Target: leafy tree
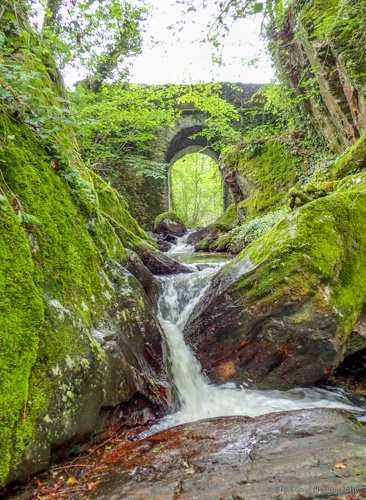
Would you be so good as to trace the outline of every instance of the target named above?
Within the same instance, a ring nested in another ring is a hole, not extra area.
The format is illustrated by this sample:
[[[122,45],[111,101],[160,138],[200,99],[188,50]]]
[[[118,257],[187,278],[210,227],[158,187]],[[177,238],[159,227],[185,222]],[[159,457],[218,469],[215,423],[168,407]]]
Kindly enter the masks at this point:
[[[223,145],[240,139],[240,132],[233,126],[239,119],[239,114],[237,108],[221,97],[221,84],[213,84],[197,84],[186,87],[182,87],[182,94],[177,101],[179,103],[191,103],[193,109],[201,111],[206,113],[206,125],[204,130],[200,134],[208,139],[214,148],[221,149]]]
[[[88,164],[95,169],[101,169],[105,163],[111,160],[132,154],[141,155],[148,154],[148,143],[156,138],[157,132],[163,127],[173,125],[180,112],[174,106],[174,102],[171,98],[173,90],[165,87],[138,85],[115,84],[105,85],[97,92],[92,92],[82,85],[78,86],[73,97],[77,112],[79,127],[79,139],[82,149],[82,153]]]
[[[128,71],[128,64],[132,57],[140,53],[142,44],[141,27],[147,12],[147,7],[143,1],[137,6],[127,0],[47,0],[45,18],[43,29],[43,35],[50,43],[54,51],[58,56],[58,62],[61,68],[71,63],[85,69],[88,73],[87,84],[92,90],[98,90],[103,82],[114,77],[125,78]]]
[[[171,184],[171,197],[173,210],[181,217],[188,227],[204,226],[212,222],[223,213],[224,205],[223,181],[218,166],[214,160],[203,154],[197,153],[193,153],[185,156],[174,164],[171,170],[170,176]]]
[[[79,140],[84,158],[91,167],[98,170],[105,170],[105,164],[111,160],[133,155],[149,157],[151,144],[162,128],[174,125],[176,121],[187,109],[187,105],[191,104],[192,109],[187,111],[200,111],[206,114],[206,126],[200,134],[206,137],[212,146],[220,149],[224,144],[236,140],[239,136],[234,126],[238,118],[238,112],[234,106],[221,97],[221,84],[149,86],[116,83],[103,85],[98,92],[93,92],[83,85],[79,85],[73,97],[79,128]],[[135,162],[136,167],[140,163],[143,171],[151,173],[151,169],[146,170],[146,162]]]

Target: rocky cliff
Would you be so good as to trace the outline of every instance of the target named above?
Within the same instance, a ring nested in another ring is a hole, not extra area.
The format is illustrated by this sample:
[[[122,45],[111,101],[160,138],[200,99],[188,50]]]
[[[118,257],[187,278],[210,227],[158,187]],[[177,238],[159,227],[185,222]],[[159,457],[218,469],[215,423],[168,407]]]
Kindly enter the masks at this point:
[[[10,10],[2,19],[1,30],[7,36],[2,41],[2,65],[0,125],[0,407],[0,485],[46,467],[50,460],[90,434],[97,423],[102,410],[135,401],[137,410],[149,409],[150,419],[167,411],[170,401],[164,365],[161,332],[153,313],[151,300],[140,282],[133,274],[135,267],[125,248],[155,258],[155,245],[128,212],[125,200],[106,183],[87,169],[80,158],[72,127],[68,124],[64,92],[53,63],[34,34],[22,28]],[[129,416],[129,404],[121,408],[121,415]]]

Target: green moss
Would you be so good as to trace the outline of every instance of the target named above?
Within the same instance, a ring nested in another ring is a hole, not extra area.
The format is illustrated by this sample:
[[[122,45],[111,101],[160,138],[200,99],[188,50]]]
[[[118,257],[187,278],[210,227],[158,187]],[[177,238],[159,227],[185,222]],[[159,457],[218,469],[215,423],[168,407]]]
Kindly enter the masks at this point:
[[[306,204],[262,236],[253,241],[237,258],[248,258],[256,267],[255,271],[244,276],[236,286],[242,293],[243,300],[256,300],[257,308],[286,297],[299,302],[313,298],[313,307],[336,314],[339,319],[339,335],[343,343],[347,339],[362,308],[366,295],[366,268],[365,264],[366,246],[366,234],[364,230],[364,223],[366,215],[366,192],[348,193],[344,192],[331,195]]]
[[[366,168],[366,132],[364,132],[360,139],[341,156],[330,169],[330,179],[340,179],[344,177],[361,171]]]
[[[246,145],[243,149],[231,148],[225,159],[237,173],[238,180],[244,199],[237,204],[230,205],[222,216],[207,228],[211,230],[211,236],[201,242],[196,249],[214,250],[236,252],[240,251],[252,241],[255,237],[259,236],[261,229],[268,229],[271,225],[273,217],[278,222],[275,215],[286,209],[289,190],[298,182],[300,165],[300,158],[292,153],[288,147],[276,140]],[[267,219],[265,214],[269,214]]]
[[[39,290],[35,285],[32,278],[34,269],[28,239],[19,226],[19,221],[9,209],[8,213],[1,211],[0,216],[0,429],[0,485],[3,484],[8,472],[12,458],[13,433],[18,422],[26,417],[26,403],[29,393],[29,387],[28,383],[30,371],[36,359],[39,336],[39,332],[43,326],[43,301]]]
[[[98,227],[99,234],[108,234],[98,215],[89,220],[79,203],[79,199],[67,182],[54,171],[46,158],[42,147],[27,128],[12,123],[6,116],[2,115],[1,122],[4,130],[14,138],[11,144],[5,144],[0,151],[0,161],[3,178],[0,182],[2,192],[11,199],[10,194],[15,192],[25,212],[35,217],[39,224],[22,228],[19,224],[10,226],[9,220],[2,249],[9,252],[4,261],[9,268],[1,274],[8,281],[12,274],[9,269],[13,269],[19,273],[14,279],[13,287],[5,286],[0,308],[13,308],[13,313],[7,312],[7,328],[2,329],[2,344],[13,346],[3,351],[7,361],[7,381],[19,381],[11,387],[7,385],[1,391],[1,402],[8,399],[19,402],[7,409],[13,414],[13,425],[5,427],[13,434],[7,449],[2,449],[1,457],[12,455],[13,468],[35,435],[37,423],[57,392],[49,374],[52,365],[64,366],[66,357],[85,356],[90,349],[90,340],[82,330],[100,318],[109,302],[105,295],[106,288],[110,288],[106,277],[102,275],[102,256],[93,238],[94,231],[89,232],[88,227]],[[52,302],[60,304],[62,315],[67,309],[69,316],[76,319],[67,328],[63,328],[63,321],[50,321],[43,317],[43,306],[49,311]],[[34,385],[30,384],[26,395],[24,389],[33,378],[33,372],[43,373]],[[105,247],[117,246],[118,238],[114,234],[114,241],[105,241]],[[34,315],[33,319],[22,318],[19,308],[24,309],[23,314]],[[18,247],[23,259],[18,259],[14,249]],[[28,327],[19,327],[18,320]],[[38,345],[37,362],[34,356]],[[8,465],[3,464],[1,469],[5,471]],[[38,312],[33,308],[38,302]],[[7,475],[3,471],[2,480]],[[13,211],[10,215],[15,219]]]
[[[99,344],[91,335],[91,330],[105,315],[115,296],[114,283],[117,279],[119,266],[126,257],[123,243],[131,247],[154,244],[130,215],[122,198],[102,180],[88,171],[73,150],[73,137],[65,151],[67,166],[59,170],[54,169],[43,143],[27,126],[14,122],[1,112],[0,161],[1,168],[0,187],[1,200],[0,207],[0,333],[0,405],[1,425],[0,448],[0,485],[4,484],[9,472],[14,471],[27,454],[43,457],[51,440],[62,442],[63,436],[68,436],[71,423],[76,421],[81,408],[91,408],[102,403],[103,379],[106,368],[105,356]],[[36,443],[45,443],[42,449],[33,449]],[[90,419],[94,419],[98,409],[90,411]],[[14,203],[14,192],[18,201]]]
[[[237,169],[243,180],[243,189],[246,193],[245,200],[241,204],[241,209],[246,208],[248,217],[254,217],[269,211],[273,211],[285,204],[285,200],[289,189],[298,182],[299,158],[290,152],[286,146],[274,140],[270,140],[260,147],[253,150],[249,147],[245,148],[240,154]]]
[[[222,230],[229,230],[239,222],[237,210],[237,208],[235,204],[231,204],[219,218],[212,224],[209,227]]]
[[[305,2],[300,14],[300,19],[302,24],[305,28],[309,39],[316,39],[318,47],[327,44],[332,47],[333,57],[335,56],[341,63],[344,74],[352,83],[356,88],[361,89],[364,87],[366,75],[366,64],[363,54],[363,49],[365,42],[365,32],[363,24],[364,18],[364,10],[366,6],[366,0],[349,1],[345,3],[340,0],[317,0],[312,2]]]
[[[245,221],[227,233],[222,234],[213,245],[213,249],[217,251],[228,251],[234,253],[238,253],[241,251],[253,241],[273,227],[273,226],[286,217],[288,210],[285,208],[275,212],[271,212],[262,216],[259,216]]]
[[[154,223],[154,228],[156,229],[159,224],[164,221],[170,221],[184,226],[184,222],[182,220],[175,212],[171,211],[167,212],[165,212],[157,216]]]
[[[336,190],[338,192],[351,192],[353,191],[358,192],[363,191],[361,192],[366,192],[366,171],[352,175],[346,177],[337,183]]]
[[[196,248],[197,251],[211,251],[214,243],[215,241],[215,239],[211,237],[206,237],[197,244],[195,248]]]
[[[156,248],[156,244],[154,240],[148,236],[144,230],[140,227],[135,219],[131,215],[128,209],[125,201],[119,193],[93,172],[92,177],[94,186],[97,193],[99,209],[109,221],[125,246],[132,249],[146,246],[147,245]]]

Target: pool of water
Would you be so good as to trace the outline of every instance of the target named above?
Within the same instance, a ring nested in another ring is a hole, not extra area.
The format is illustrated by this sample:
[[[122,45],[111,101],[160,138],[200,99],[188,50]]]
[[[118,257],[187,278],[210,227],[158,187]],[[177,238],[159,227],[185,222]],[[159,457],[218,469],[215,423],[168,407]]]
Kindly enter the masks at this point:
[[[198,252],[188,251],[186,252],[181,252],[176,254],[172,253],[171,256],[178,260],[187,264],[212,264],[229,261],[235,256],[225,253],[203,252]]]

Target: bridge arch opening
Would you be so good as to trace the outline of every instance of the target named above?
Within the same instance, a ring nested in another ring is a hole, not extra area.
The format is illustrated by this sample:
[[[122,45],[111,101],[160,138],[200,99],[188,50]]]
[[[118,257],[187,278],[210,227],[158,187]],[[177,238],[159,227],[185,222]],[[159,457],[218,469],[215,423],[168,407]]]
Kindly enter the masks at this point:
[[[225,206],[225,193],[224,182],[218,164],[218,158],[215,152],[208,148],[203,149],[197,145],[192,145],[185,148],[177,153],[172,157],[168,180],[169,186],[169,192],[170,208],[176,212],[183,220],[187,227],[196,227],[205,226],[213,222],[224,212]]]

